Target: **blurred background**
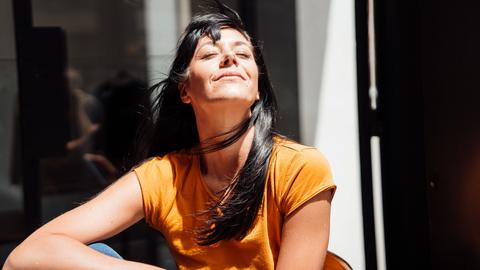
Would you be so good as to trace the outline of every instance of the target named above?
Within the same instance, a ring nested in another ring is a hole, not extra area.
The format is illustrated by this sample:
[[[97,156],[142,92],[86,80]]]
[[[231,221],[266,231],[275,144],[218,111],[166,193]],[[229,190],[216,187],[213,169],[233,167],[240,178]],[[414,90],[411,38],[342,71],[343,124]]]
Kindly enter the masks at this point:
[[[226,4],[240,12],[250,34],[262,42],[267,65],[278,97],[280,110],[279,129],[282,133],[305,144],[317,146],[329,159],[338,188],[332,207],[330,250],[346,259],[354,269],[480,269],[480,123],[480,97],[478,65],[480,61],[479,4],[441,1],[305,0],[224,0]],[[14,0],[0,0],[0,264],[4,261],[11,250],[38,226],[85,201],[108,185],[129,168],[134,133],[139,121],[138,109],[144,89],[165,77],[182,30],[205,2],[198,0]],[[175,264],[161,235],[141,222],[107,242],[126,258],[175,269]]]

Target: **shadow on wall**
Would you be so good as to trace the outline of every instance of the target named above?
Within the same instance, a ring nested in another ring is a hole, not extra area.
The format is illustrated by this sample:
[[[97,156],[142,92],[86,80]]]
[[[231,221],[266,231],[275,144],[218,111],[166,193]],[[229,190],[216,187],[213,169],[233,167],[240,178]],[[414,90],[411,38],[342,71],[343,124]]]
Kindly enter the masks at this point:
[[[317,135],[320,107],[319,109],[322,87],[322,80],[324,76],[325,55],[327,47],[327,32],[330,8],[331,5],[330,0],[308,0],[306,1],[296,1],[297,48],[298,70],[299,105],[301,138],[302,142],[308,145],[314,145]]]

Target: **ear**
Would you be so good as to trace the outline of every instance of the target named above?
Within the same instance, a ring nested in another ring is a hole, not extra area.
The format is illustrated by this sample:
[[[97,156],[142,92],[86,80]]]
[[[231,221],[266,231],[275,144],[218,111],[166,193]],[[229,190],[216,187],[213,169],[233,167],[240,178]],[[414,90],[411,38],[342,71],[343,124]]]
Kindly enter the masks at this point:
[[[257,90],[256,99],[257,102],[260,98],[260,96],[259,92],[260,94],[259,90]]]
[[[191,103],[191,100],[189,94],[188,96],[187,87],[187,83],[185,82],[181,82],[183,83],[179,83],[178,88],[179,86],[180,96],[180,97],[183,103],[187,104]]]

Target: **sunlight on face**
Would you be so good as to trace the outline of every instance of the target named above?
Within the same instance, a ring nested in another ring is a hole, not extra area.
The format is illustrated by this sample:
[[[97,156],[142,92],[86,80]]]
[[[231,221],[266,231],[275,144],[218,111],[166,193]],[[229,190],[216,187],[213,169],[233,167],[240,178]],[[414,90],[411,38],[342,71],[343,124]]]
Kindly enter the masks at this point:
[[[225,28],[221,30],[221,39],[213,43],[210,37],[206,36],[202,37],[199,41],[189,67],[188,77],[181,90],[182,101],[186,103],[191,103],[194,109],[217,104],[240,107],[248,110],[252,104],[258,99],[258,68],[256,64],[253,49],[249,40],[237,30],[230,28]]]

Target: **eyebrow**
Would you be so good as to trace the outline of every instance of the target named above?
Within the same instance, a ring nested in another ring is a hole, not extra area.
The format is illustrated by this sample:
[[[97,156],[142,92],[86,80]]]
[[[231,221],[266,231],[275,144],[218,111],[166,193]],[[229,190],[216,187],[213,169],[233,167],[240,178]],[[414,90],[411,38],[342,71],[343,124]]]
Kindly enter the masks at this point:
[[[233,47],[236,47],[244,45],[248,47],[253,50],[253,46],[250,44],[244,41],[238,40],[240,41],[237,41],[233,42]],[[199,50],[203,47],[207,45],[210,45],[215,46],[212,40],[210,40],[201,45],[198,49]],[[217,43],[220,41],[215,42]]]

